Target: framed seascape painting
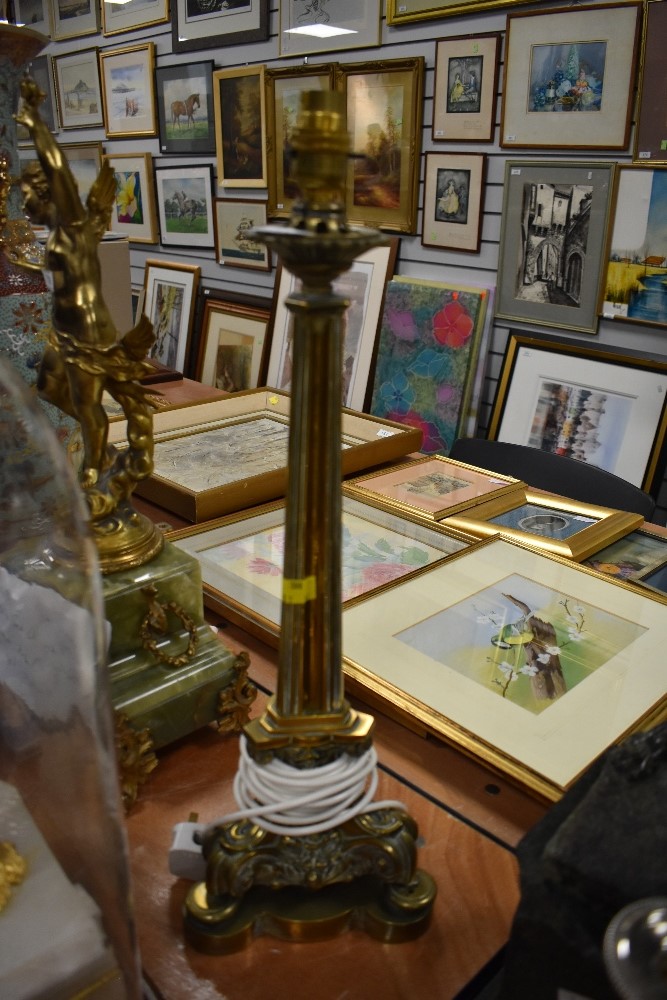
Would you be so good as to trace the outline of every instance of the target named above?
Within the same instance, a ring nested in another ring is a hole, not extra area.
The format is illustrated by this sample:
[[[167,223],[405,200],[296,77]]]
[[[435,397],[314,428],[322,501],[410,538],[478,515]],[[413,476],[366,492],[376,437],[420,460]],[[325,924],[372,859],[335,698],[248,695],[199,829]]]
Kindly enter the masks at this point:
[[[50,0],[13,0],[14,18],[14,23],[19,26],[25,26],[48,37],[51,35]]]
[[[501,37],[499,33],[449,37],[438,40],[436,47],[436,73],[433,104],[432,140],[436,142],[453,141],[478,142],[491,142],[494,135],[497,98]]]
[[[127,236],[130,241],[153,244],[157,242],[157,226],[152,178],[152,158],[149,153],[127,154],[117,153],[105,156],[113,168],[116,184],[116,196],[111,215],[110,230]]]
[[[605,318],[667,327],[667,167],[637,164],[633,166],[619,165],[612,234],[602,294],[600,313]]]
[[[387,245],[374,248],[361,255],[348,270],[332,283],[336,293],[348,299],[350,304],[343,316],[343,405],[358,410],[364,409],[387,281],[393,273],[398,249],[398,238],[393,238]],[[285,302],[289,295],[299,291],[301,287],[299,280],[279,263],[276,279],[272,313],[273,319],[270,336],[270,351],[264,383],[286,391],[291,389],[293,348],[293,317]]]
[[[663,96],[667,88],[667,53],[664,42],[667,35],[667,8],[658,0],[646,0],[642,38],[641,73],[635,130],[634,159],[640,162],[646,161],[667,163],[667,122],[664,110]]]
[[[343,639],[346,679],[386,700],[392,707],[421,722],[431,731],[545,800],[556,801],[607,747],[629,733],[661,721],[667,712],[667,685],[661,652],[667,637],[665,599],[566,560],[496,537],[452,556],[445,564],[432,566],[343,610]]]
[[[626,149],[628,145],[638,37],[642,3],[624,2],[542,11],[538,14],[528,12],[508,15],[500,141],[503,147]]]
[[[425,65],[423,56],[375,62],[337,65],[336,87],[346,92],[348,129],[351,135],[353,156],[350,160],[347,189],[347,217],[350,222],[402,233],[415,233],[417,226],[418,198],[424,92],[424,77]]]
[[[242,46],[253,42],[269,40],[269,0],[176,0],[172,0],[172,52],[184,52],[229,46]]]
[[[101,79],[104,103],[104,120],[106,135],[110,138],[119,138],[139,136],[153,136],[157,134],[157,125],[153,79],[155,55],[155,46],[153,41],[125,48],[103,51],[99,54]]]
[[[226,398],[159,411],[154,417],[154,472],[137,485],[137,493],[192,522],[199,522],[285,496],[287,483],[287,460],[289,429],[290,395],[271,389],[259,388],[232,394]],[[401,457],[419,448],[420,433],[416,430],[344,409],[342,417],[341,462],[344,476]],[[125,448],[127,431],[125,421],[110,427],[109,441]]]
[[[472,402],[472,390],[489,295],[485,288],[398,277],[388,283],[375,367],[370,412],[378,416],[420,428],[423,435],[422,452],[446,454],[461,432]]]
[[[72,2],[72,0],[50,0],[51,38],[59,41],[97,33],[99,29],[99,7],[98,0],[81,0],[81,2]]]
[[[182,529],[169,535],[169,541],[199,559],[206,605],[275,646],[280,633],[285,525],[285,507],[283,501],[207,524],[203,527]],[[407,515],[384,510],[352,496],[343,488],[342,511],[342,551],[341,582],[343,603],[357,596],[372,594],[390,582],[406,577],[416,569],[439,562],[474,543],[473,539],[438,525],[415,521]]]
[[[597,332],[599,296],[604,275],[615,167],[613,163],[574,161],[533,161],[511,160],[506,163],[495,314],[497,318],[514,320],[593,334]]]
[[[355,0],[338,0],[334,10],[327,6],[326,0],[282,0],[280,6],[279,56],[284,57],[306,56],[338,50],[347,50],[355,48],[371,48],[380,44],[380,23],[381,5],[380,0],[364,0],[363,4]]]
[[[201,270],[199,266],[173,263],[156,260],[147,260],[145,265],[143,311],[153,325],[155,339],[149,357],[172,370],[182,371],[186,365],[197,291]]]
[[[659,570],[663,570],[667,562],[667,536],[657,534],[650,530],[635,530],[624,537],[596,552],[584,560],[584,564],[602,573],[624,580],[639,581]]]
[[[52,60],[60,126],[63,130],[87,127],[98,127],[103,125],[103,106],[97,48],[92,48],[61,55],[53,55]]]
[[[478,253],[481,245],[482,199],[486,169],[486,158],[483,154],[461,153],[426,153],[423,218],[422,245],[452,249],[462,252]]]
[[[115,3],[105,0],[101,3],[102,13],[102,27],[104,36],[109,36],[127,31],[145,28],[169,22],[169,0],[125,0],[121,3]]]
[[[212,78],[214,61],[209,60],[199,62],[169,66],[157,66],[155,73],[156,101],[159,127],[160,151],[167,154],[211,154],[215,152],[215,127],[214,123]]]
[[[82,203],[85,205],[91,188],[99,173],[103,160],[103,148],[101,142],[92,141],[85,143],[61,143],[60,148],[64,153],[71,171],[77,183]]]
[[[266,202],[254,200],[219,198],[215,201],[215,211],[214,215],[216,260],[221,265],[267,271],[271,271],[271,252],[266,244],[255,241],[250,234],[255,227],[267,225]]]
[[[160,242],[165,245],[210,248],[214,248],[213,196],[212,198],[213,170],[212,165],[207,164],[199,166],[167,167],[155,167],[156,194],[160,231]]]
[[[290,176],[292,145],[292,137],[302,93],[311,90],[333,90],[334,72],[334,63],[325,64],[293,66],[285,68],[267,68],[265,76],[266,94],[268,194],[267,212],[270,217],[288,217],[295,197],[299,191]]]
[[[209,295],[205,298],[200,342],[195,377],[197,381],[230,392],[242,391],[258,387],[266,343],[266,334],[270,316],[270,304],[249,295],[245,303],[223,298],[214,298]]]
[[[374,472],[357,477],[346,484],[351,495],[385,504],[397,509],[432,520],[439,520],[484,500],[515,494],[523,488],[523,482],[510,477],[485,471],[443,456],[435,455],[415,460],[389,470]]]
[[[43,55],[34,58],[31,62],[29,68],[30,75],[40,88],[45,97],[39,108],[42,119],[50,130],[55,133],[58,129],[56,110],[57,105],[55,95],[53,80],[53,70],[51,56]],[[27,144],[31,142],[29,131],[25,126],[17,123],[16,128],[17,140],[19,144]]]
[[[667,362],[656,356],[612,348],[597,348],[575,340],[562,341],[546,336],[510,333],[488,429],[488,439],[527,445],[588,462],[608,471],[656,496],[661,484],[666,457],[665,448],[667,429]]]
[[[480,537],[498,534],[580,562],[601,547],[614,541],[640,526],[644,520],[641,515],[573,501],[560,497],[525,490],[486,500],[446,518],[446,524]]]
[[[213,84],[217,158],[217,184],[225,187],[266,188],[267,182],[265,97],[264,66],[247,66],[241,68],[217,70],[213,75]]]

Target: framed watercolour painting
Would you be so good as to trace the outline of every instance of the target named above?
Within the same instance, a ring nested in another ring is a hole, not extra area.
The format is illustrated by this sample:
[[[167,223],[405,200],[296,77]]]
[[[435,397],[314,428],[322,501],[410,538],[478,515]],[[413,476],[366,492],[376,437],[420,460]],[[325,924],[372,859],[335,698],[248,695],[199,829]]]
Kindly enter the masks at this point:
[[[599,162],[510,160],[506,162],[495,314],[497,318],[515,320],[593,334],[597,332],[599,295],[606,255],[615,164]]]
[[[215,152],[215,130],[213,112],[213,91],[212,86],[213,60],[157,67],[155,73],[156,98],[161,152],[167,154],[211,154]]]
[[[213,75],[213,82],[217,159],[217,186],[253,188],[267,187],[265,97],[264,66],[247,66],[239,68],[216,70]]]
[[[200,342],[195,377],[197,381],[230,392],[242,391],[258,387],[266,341],[266,334],[270,316],[270,304],[255,297],[247,297],[246,303],[209,296],[205,298]]]
[[[335,10],[326,8],[322,0],[314,3],[310,0],[281,0],[280,12],[279,55],[283,57],[307,56],[338,50],[347,50],[357,48],[371,48],[380,44],[380,23],[381,5],[380,0],[364,0],[363,4],[354,0],[338,0]]]
[[[145,28],[169,22],[169,0],[125,0],[121,3],[116,3],[105,0],[101,3],[102,13],[102,27],[104,36],[109,36],[128,31]]]
[[[667,685],[661,652],[667,639],[665,599],[611,579],[572,562],[497,537],[453,556],[444,564],[431,567],[343,610],[343,639],[346,679],[379,697],[441,737],[543,799],[555,802],[608,746],[633,731],[662,721],[667,711]]]
[[[48,37],[51,35],[50,0],[13,0],[14,22],[18,26],[25,26]]]
[[[483,154],[465,153],[426,153],[422,245],[452,249],[462,252],[478,253],[481,245],[482,197],[486,168],[486,158]]]
[[[107,137],[114,138],[141,136],[153,136],[157,134],[157,124],[153,80],[155,53],[155,46],[153,41],[125,48],[101,51],[99,57],[104,106],[104,123]]]
[[[206,248],[214,248],[213,200],[212,195],[213,173],[212,165],[207,164],[199,166],[167,167],[155,167],[156,194],[160,231],[161,244]]]
[[[50,0],[51,26],[51,39],[59,41],[97,33],[99,29],[99,5],[97,0],[83,0],[79,3],[73,3],[68,0]]]
[[[436,47],[436,73],[433,106],[432,140],[436,142],[453,141],[478,142],[492,142],[495,126],[501,36],[498,32],[485,34],[449,37],[438,40]]]
[[[152,158],[149,153],[125,154],[117,153],[105,156],[113,168],[116,184],[116,198],[112,209],[110,227],[111,231],[126,235],[130,241],[153,244],[157,242],[157,227],[153,189]]]
[[[267,271],[271,270],[271,252],[266,244],[257,242],[251,237],[251,230],[257,227],[267,225],[266,202],[255,200],[220,198],[215,200],[215,210],[214,217],[216,257],[218,264]]]
[[[565,8],[508,15],[500,141],[502,147],[626,149],[628,145],[638,37],[642,3],[624,2]]]
[[[267,212],[270,217],[288,217],[298,189],[290,176],[292,157],[292,137],[302,93],[311,90],[333,90],[334,64],[311,64],[277,69],[268,68],[265,75],[266,89],[268,194]]]
[[[169,535],[169,540],[199,560],[206,606],[275,646],[280,633],[283,572],[285,508],[283,501],[209,523],[202,527],[183,529]],[[360,595],[370,595],[390,581],[401,579],[417,569],[440,561],[470,545],[474,540],[438,525],[415,521],[406,515],[381,509],[352,496],[343,488],[342,511],[342,552],[341,581],[343,602]]]
[[[667,209],[667,167],[637,164],[633,166],[619,165],[613,224],[600,312],[604,318],[667,327],[667,228],[665,224]]]
[[[230,46],[242,46],[252,42],[265,41],[269,39],[269,0],[234,0],[212,4],[206,0],[173,0],[171,16],[172,22],[172,52],[183,52]]]
[[[387,281],[393,274],[398,246],[398,239],[394,238],[387,245],[374,248],[361,255],[348,270],[339,276],[332,284],[336,293],[348,299],[350,304],[344,315],[343,348],[343,405],[362,410],[366,399]],[[270,339],[271,344],[265,383],[287,391],[291,388],[292,362],[293,318],[285,303],[287,297],[301,288],[299,280],[280,263],[277,272],[272,313],[273,317]]]
[[[637,530],[596,552],[584,560],[584,564],[598,571],[619,579],[639,581],[645,577],[662,568],[667,564],[667,536],[657,534],[649,530]]]
[[[93,141],[84,143],[61,143],[60,148],[64,153],[71,171],[77,183],[82,203],[85,205],[91,188],[98,175],[103,162],[102,143]]]
[[[642,40],[641,75],[635,129],[634,159],[641,162],[647,161],[667,163],[667,121],[664,112],[663,96],[667,88],[667,53],[664,42],[667,35],[667,8],[658,0],[646,0]]]
[[[551,337],[510,333],[487,433],[489,439],[512,442],[571,457],[596,465],[640,487],[655,496],[660,487],[665,464],[665,447],[667,431],[667,363],[661,358],[613,348],[598,348],[575,340],[561,341]]]
[[[103,123],[103,106],[97,48],[90,48],[63,55],[53,55],[52,60],[59,117],[61,129],[74,129],[86,127],[100,127]]]
[[[143,312],[153,324],[155,340],[150,352],[150,357],[170,369],[182,371],[186,365],[197,291],[201,270],[198,266],[148,259],[145,266]]]
[[[348,130],[351,134],[353,156],[350,161],[347,189],[347,218],[351,222],[401,233],[416,232],[421,148],[425,62],[423,57],[352,64],[338,64],[336,86],[346,93]],[[383,128],[377,127],[379,122],[385,123]]]

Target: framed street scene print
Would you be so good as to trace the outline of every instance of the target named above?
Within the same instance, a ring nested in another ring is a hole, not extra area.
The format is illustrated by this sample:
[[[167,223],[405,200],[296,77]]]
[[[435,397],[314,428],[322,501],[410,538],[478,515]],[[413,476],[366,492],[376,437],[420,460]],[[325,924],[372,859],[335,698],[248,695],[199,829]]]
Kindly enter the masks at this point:
[[[436,48],[436,73],[433,106],[432,141],[437,142],[454,141],[477,142],[492,142],[495,126],[501,35],[497,33],[449,37],[438,40]]]
[[[482,201],[486,168],[486,158],[483,154],[465,153],[426,153],[423,218],[422,245],[447,248],[463,252],[478,253],[481,245]]]
[[[157,67],[155,73],[156,99],[161,153],[169,154],[210,154],[215,152],[215,127],[214,122],[212,76],[214,64],[212,60],[198,62]]]

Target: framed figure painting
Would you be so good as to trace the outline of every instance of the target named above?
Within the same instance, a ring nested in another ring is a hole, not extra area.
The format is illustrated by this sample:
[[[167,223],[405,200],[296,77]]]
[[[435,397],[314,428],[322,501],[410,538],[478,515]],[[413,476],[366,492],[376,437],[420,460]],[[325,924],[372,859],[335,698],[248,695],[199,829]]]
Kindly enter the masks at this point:
[[[267,183],[264,65],[218,70],[213,73],[213,86],[216,132],[217,164],[217,184],[224,187],[265,188]]]
[[[480,248],[482,219],[482,197],[486,167],[486,158],[483,154],[461,153],[426,153],[426,159],[422,243],[426,246],[448,248],[463,252],[478,253]]]
[[[474,142],[492,141],[494,133],[498,84],[498,77],[501,37],[499,33],[448,37],[438,40],[436,48],[436,71],[432,133],[433,142],[457,141]]]
[[[199,382],[232,392],[258,388],[270,311],[269,300],[261,300],[257,297],[245,296],[243,301],[239,301],[239,296],[213,297],[209,294],[205,298],[200,342],[195,377]]]

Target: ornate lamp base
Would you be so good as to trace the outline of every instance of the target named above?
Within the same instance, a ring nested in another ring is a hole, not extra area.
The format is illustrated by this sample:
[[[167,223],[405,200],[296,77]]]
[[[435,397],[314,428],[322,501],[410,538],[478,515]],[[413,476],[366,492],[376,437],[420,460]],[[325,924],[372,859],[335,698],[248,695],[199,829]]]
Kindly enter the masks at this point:
[[[213,828],[204,841],[204,854],[207,859],[207,881],[194,885],[185,902],[185,936],[198,950],[212,954],[230,953],[246,946],[255,934],[266,933],[289,940],[304,942],[328,939],[351,928],[362,929],[375,939],[388,943],[409,940],[421,934],[429,923],[437,886],[429,875],[415,868],[417,827],[413,819],[399,809],[387,808],[363,813],[331,830],[308,836],[272,835],[249,821],[235,822]]]

